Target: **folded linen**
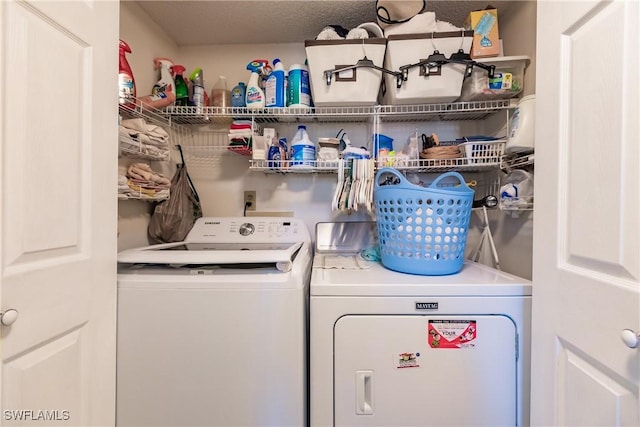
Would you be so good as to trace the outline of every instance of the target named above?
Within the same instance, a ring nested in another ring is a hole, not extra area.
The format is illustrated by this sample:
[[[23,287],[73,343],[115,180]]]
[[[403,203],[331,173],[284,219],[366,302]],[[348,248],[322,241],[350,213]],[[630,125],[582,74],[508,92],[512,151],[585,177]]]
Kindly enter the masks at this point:
[[[167,142],[169,138],[169,134],[161,127],[156,125],[148,124],[144,119],[140,118],[134,119],[128,119],[122,120],[121,125],[125,128],[129,130],[144,134],[153,142],[157,144],[163,143]]]

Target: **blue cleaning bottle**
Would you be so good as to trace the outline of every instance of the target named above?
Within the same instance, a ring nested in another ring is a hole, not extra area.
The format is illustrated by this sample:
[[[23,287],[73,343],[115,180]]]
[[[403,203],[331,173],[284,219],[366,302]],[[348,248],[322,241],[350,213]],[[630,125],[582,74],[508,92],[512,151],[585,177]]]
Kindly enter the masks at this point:
[[[269,75],[266,81],[265,91],[266,107],[286,107],[285,91],[286,77],[286,72],[282,63],[278,57],[273,60],[274,68],[273,70]]]
[[[241,108],[246,106],[245,100],[246,92],[246,86],[244,82],[239,82],[238,85],[234,86],[231,91],[231,106],[237,108]]]

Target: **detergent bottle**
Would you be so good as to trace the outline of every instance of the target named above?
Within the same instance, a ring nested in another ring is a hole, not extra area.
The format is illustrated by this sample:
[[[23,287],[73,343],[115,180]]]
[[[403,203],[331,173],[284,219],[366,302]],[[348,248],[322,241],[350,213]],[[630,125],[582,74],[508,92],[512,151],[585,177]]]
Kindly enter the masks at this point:
[[[119,104],[126,105],[131,107],[135,104],[136,93],[135,82],[131,68],[126,58],[126,53],[131,53],[131,50],[128,44],[124,40],[119,40]]]
[[[174,75],[176,100],[175,103],[176,106],[188,106],[188,88],[183,76],[185,69],[182,65],[174,65],[171,70]]]
[[[204,82],[203,73],[201,68],[196,68],[189,77],[193,85],[193,104],[201,111],[205,104],[205,97]]]
[[[240,82],[232,88],[231,93],[231,106],[235,108],[241,108],[246,106],[245,102],[246,92],[246,86],[244,82]]]
[[[248,109],[261,109],[265,107],[265,95],[259,84],[260,75],[263,71],[263,69],[267,64],[261,60],[254,60],[247,65],[247,69],[251,71],[251,75],[246,88],[245,104]]]
[[[285,89],[286,73],[283,64],[279,58],[275,58],[273,61],[274,68],[269,75],[266,81],[265,90],[265,107],[285,107],[286,105],[285,99],[286,95]]]

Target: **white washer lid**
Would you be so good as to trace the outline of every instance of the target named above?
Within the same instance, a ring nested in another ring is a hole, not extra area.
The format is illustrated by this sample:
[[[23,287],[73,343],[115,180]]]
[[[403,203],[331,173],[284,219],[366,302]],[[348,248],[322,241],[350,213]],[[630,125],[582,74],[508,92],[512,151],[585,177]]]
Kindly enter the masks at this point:
[[[387,269],[377,262],[365,262],[370,268],[361,270],[313,268],[310,286],[310,292],[312,296],[530,296],[532,291],[530,281],[471,261],[465,261],[463,268],[458,274],[442,276],[425,276],[400,273]],[[325,255],[317,254],[313,265],[322,265],[317,258]]]

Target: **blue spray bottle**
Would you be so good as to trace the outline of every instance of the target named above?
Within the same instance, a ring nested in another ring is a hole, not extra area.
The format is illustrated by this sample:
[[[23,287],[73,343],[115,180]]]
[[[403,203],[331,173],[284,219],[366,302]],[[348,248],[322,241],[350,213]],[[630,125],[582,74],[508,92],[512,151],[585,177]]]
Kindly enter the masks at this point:
[[[246,96],[245,98],[246,108],[251,109],[261,109],[265,107],[265,95],[259,84],[260,73],[263,73],[263,68],[267,65],[265,61],[259,60],[254,60],[247,65],[247,69],[251,71],[251,75],[246,88]]]

